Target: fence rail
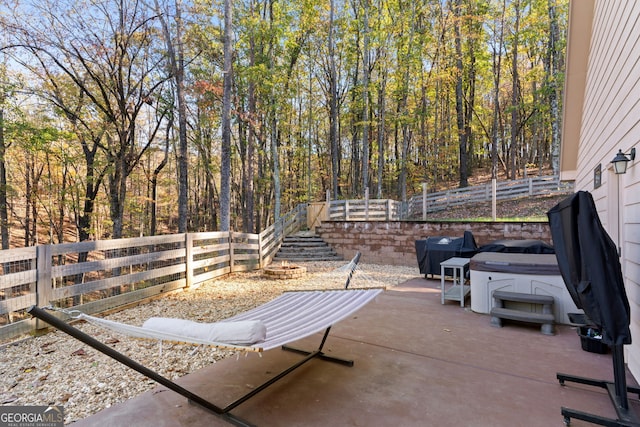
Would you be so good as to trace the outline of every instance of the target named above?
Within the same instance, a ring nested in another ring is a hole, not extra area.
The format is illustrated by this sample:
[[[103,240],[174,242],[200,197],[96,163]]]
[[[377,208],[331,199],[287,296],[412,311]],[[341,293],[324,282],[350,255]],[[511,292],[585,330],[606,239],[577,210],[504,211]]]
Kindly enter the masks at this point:
[[[174,290],[196,285],[228,273],[257,269],[269,264],[285,236],[306,226],[306,206],[302,203],[260,234],[229,232],[205,232],[98,241],[44,245],[0,251],[0,324],[0,342],[24,334],[42,326],[25,314],[25,310],[33,305],[78,309],[89,314],[101,312]]]
[[[402,217],[402,203],[400,202],[388,199],[373,199],[369,200],[341,200],[331,201],[329,205],[328,220],[359,221],[382,221],[397,220]]]
[[[376,199],[370,200],[341,200],[329,201],[328,220],[369,221],[407,220],[426,219],[430,213],[465,204],[492,201],[492,183],[488,184],[436,192],[414,196],[405,203],[391,200]],[[506,200],[529,196],[540,195],[567,194],[574,191],[574,182],[563,182],[556,176],[544,176],[497,182],[496,187],[496,200]]]
[[[444,210],[450,207],[459,206],[466,204],[492,201],[492,183],[482,185],[437,192],[429,193],[425,201],[422,195],[412,197],[408,203],[408,214],[414,218],[419,218],[430,212]],[[521,180],[497,181],[496,186],[496,200],[507,200],[530,196],[543,195],[568,194],[574,192],[574,182],[560,181],[559,176],[544,176],[519,179]]]

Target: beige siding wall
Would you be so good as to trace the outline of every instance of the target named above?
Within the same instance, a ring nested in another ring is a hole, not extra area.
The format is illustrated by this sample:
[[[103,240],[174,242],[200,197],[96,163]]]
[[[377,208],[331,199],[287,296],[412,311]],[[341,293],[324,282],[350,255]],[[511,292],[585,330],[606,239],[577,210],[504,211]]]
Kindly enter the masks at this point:
[[[631,307],[633,344],[627,347],[626,359],[634,376],[640,379],[640,152],[638,158],[629,164],[629,169],[625,175],[616,176],[611,169],[610,162],[620,148],[627,154],[633,146],[640,150],[640,1],[597,0],[595,5],[580,135],[576,189],[591,191],[597,204],[601,220],[614,241],[621,247],[621,260],[629,300]],[[602,168],[602,187],[594,188],[594,170],[600,164]]]

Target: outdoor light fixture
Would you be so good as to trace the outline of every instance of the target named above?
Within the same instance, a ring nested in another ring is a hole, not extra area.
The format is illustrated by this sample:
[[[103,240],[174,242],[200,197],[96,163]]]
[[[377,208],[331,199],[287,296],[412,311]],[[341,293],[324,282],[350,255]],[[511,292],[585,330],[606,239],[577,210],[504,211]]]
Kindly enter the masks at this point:
[[[628,154],[624,154],[620,148],[618,152],[614,158],[611,162],[613,164],[614,170],[616,174],[625,174],[627,169],[628,162],[635,159],[636,150],[634,146]]]

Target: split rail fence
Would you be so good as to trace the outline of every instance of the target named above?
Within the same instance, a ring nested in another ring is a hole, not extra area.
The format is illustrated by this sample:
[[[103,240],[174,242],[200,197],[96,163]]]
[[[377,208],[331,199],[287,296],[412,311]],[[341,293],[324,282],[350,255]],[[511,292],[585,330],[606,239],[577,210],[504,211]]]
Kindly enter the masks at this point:
[[[361,221],[373,221],[424,220],[428,219],[428,214],[457,206],[473,203],[490,202],[493,198],[492,183],[429,193],[425,191],[421,194],[411,197],[407,202],[403,202],[386,199],[370,199],[366,196],[364,200],[332,200],[327,202],[328,208],[325,220]],[[561,181],[557,176],[542,176],[516,180],[500,181],[496,182],[496,200],[504,200],[543,195],[568,194],[574,192],[574,183]]]
[[[0,252],[0,342],[31,332],[40,327],[24,310],[34,305],[42,307],[52,305],[57,307],[77,309],[89,314],[102,312],[182,288],[190,287],[229,273],[259,269],[269,264],[285,236],[306,226],[306,204],[301,204],[259,234],[231,232],[203,232],[49,245],[4,250]]]

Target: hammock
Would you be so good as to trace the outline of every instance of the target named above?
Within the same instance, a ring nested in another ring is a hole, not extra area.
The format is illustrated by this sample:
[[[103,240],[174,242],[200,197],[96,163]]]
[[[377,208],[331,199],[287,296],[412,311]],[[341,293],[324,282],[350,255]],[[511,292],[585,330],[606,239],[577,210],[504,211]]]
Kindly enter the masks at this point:
[[[266,330],[264,340],[247,346],[241,346],[228,343],[211,341],[153,329],[128,325],[82,314],[75,316],[130,335],[143,335],[140,337],[212,345],[227,348],[250,351],[264,351],[280,346],[284,350],[289,350],[307,356],[228,405],[221,407],[192,392],[81,331],[43,309],[33,306],[27,310],[29,314],[40,319],[123,364],[187,398],[191,402],[198,404],[216,415],[237,426],[252,426],[247,421],[234,415],[230,411],[311,360],[317,358],[353,367],[353,362],[328,355],[322,351],[332,325],[349,316],[376,297],[383,289],[347,289],[360,256],[359,252],[349,264],[349,273],[343,290],[287,292],[263,305],[218,323],[256,322],[263,323]],[[325,332],[317,349],[310,351],[291,348],[284,345],[311,335],[324,329]]]
[[[213,346],[229,349],[260,352],[270,350],[319,332],[344,319],[362,307],[376,297],[383,289],[355,289],[351,290],[300,291],[286,292],[269,302],[249,311],[213,324],[190,322],[195,325],[211,328],[223,328],[228,325],[232,331],[237,331],[239,335],[226,341],[215,341],[202,338],[195,334],[179,334],[143,326],[135,326],[88,315],[80,312],[68,312],[73,318],[80,319],[121,334],[137,338],[161,340]],[[163,319],[169,328],[175,325],[181,326],[182,319]],[[262,324],[266,330],[263,340],[259,339],[262,335],[258,330]],[[232,335],[228,329],[218,335]],[[244,343],[252,341],[251,337],[257,337],[254,342]],[[191,328],[192,332],[197,328]]]

